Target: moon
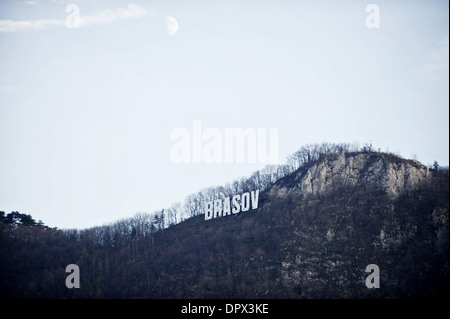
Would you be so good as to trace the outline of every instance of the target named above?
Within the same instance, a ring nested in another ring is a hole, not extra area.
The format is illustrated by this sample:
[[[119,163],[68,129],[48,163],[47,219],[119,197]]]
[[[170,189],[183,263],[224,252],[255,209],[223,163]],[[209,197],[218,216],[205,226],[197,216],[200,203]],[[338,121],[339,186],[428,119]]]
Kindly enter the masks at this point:
[[[178,29],[178,24],[177,20],[173,17],[169,16],[168,15],[165,19],[166,26],[168,34],[171,36],[175,35]]]

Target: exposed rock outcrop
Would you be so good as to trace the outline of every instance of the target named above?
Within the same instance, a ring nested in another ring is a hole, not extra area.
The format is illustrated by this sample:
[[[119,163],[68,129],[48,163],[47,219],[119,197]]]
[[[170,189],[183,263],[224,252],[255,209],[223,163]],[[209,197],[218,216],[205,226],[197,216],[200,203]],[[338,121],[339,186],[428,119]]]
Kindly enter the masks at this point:
[[[417,161],[411,160],[403,160],[389,154],[381,153],[343,153],[337,154],[332,154],[322,157],[321,160],[306,165],[293,174],[296,176],[292,183],[292,178],[287,182],[282,182],[275,186],[270,191],[272,196],[284,196],[291,193],[296,193],[301,196],[316,195],[326,193],[340,187],[358,186],[366,188],[376,188],[385,191],[390,197],[395,198],[399,196],[403,191],[415,189],[418,185],[429,177],[429,169]]]
[[[276,206],[278,202],[289,202],[298,204],[292,222],[294,229],[291,238],[283,243],[283,250],[287,253],[280,265],[282,286],[303,298],[388,298],[418,296],[425,285],[438,285],[433,278],[441,278],[449,272],[448,256],[449,216],[448,201],[443,201],[439,204],[432,199],[433,193],[443,195],[443,189],[437,184],[444,185],[449,182],[440,182],[433,176],[436,172],[413,160],[406,160],[390,154],[365,152],[367,153],[330,154],[323,156],[317,161],[306,164],[291,175],[281,180],[269,190],[269,196]],[[372,263],[379,265],[382,272],[382,289],[368,289],[365,285],[365,267]]]

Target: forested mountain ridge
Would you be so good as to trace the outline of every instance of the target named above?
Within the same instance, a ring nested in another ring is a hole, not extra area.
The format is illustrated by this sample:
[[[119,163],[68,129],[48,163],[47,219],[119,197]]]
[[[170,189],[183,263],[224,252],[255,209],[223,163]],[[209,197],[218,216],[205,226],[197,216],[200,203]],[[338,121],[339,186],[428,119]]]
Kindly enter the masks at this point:
[[[16,222],[8,222],[7,215],[3,214],[0,225],[0,297],[5,298],[414,298],[440,296],[449,274],[448,248],[449,182],[448,169],[428,168],[416,161],[403,159],[394,155],[365,149],[356,151],[344,145],[333,145],[328,149],[322,145],[302,148],[289,158],[289,167],[279,167],[254,174],[251,178],[219,188],[209,190],[209,199],[261,188],[259,209],[207,221],[202,214],[202,203],[207,197],[207,191],[187,199],[182,208],[164,210],[154,215],[139,214],[131,219],[104,226],[83,230],[61,230],[46,227],[41,223],[22,224],[16,213]],[[366,268],[370,264],[377,264],[380,270],[380,289],[370,289],[365,286]],[[67,289],[65,267],[69,264],[77,264],[80,269],[80,288]]]

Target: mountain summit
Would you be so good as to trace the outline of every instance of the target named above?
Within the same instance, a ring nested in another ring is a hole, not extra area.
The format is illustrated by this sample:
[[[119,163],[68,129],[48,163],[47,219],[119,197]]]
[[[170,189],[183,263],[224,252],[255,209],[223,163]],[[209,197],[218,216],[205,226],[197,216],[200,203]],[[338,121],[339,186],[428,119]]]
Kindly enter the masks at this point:
[[[419,162],[415,160],[405,160],[390,154],[374,152],[353,152],[349,153],[341,152],[342,153],[321,154],[320,159],[306,165],[281,182],[274,186],[271,191],[272,196],[281,196],[287,192],[291,192],[296,194],[301,197],[308,196],[324,195],[339,188],[352,187],[358,186],[369,191],[380,190],[386,193],[390,197],[394,199],[406,192],[414,190],[421,186],[424,182],[432,180],[430,170]]]
[[[263,208],[276,211],[280,202],[288,203],[292,229],[291,236],[282,244],[287,253],[281,264],[281,282],[300,297],[309,298],[359,298],[363,297],[388,298],[424,297],[436,292],[445,280],[448,284],[448,171],[437,171],[426,167],[416,160],[406,160],[391,154],[374,152],[322,154],[318,161],[312,162],[277,182],[268,192],[269,201]],[[364,281],[368,276],[364,269],[370,264],[377,264],[380,269],[381,289],[367,289]]]
[[[391,154],[367,151],[355,152],[342,151],[318,154],[312,158],[306,153],[295,169],[261,188],[258,209],[206,221],[201,211],[175,225],[165,228],[162,213],[155,224],[142,219],[79,231],[60,230],[36,226],[0,224],[0,277],[2,297],[89,298],[418,298],[440,296],[447,292],[449,271],[449,178],[448,169],[431,169],[414,160],[407,160]],[[79,265],[81,289],[68,289],[64,284],[64,267],[69,264]],[[259,185],[249,183],[243,191],[250,191]],[[378,278],[373,279],[374,274],[366,269],[379,269]],[[372,280],[380,285],[374,287],[366,283]]]

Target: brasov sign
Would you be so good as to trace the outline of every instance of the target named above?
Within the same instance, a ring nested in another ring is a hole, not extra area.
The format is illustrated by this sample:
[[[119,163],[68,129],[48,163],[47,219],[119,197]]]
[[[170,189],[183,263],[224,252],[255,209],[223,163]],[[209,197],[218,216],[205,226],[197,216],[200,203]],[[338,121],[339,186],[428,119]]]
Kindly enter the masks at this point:
[[[205,220],[209,220],[215,218],[227,216],[232,214],[236,214],[247,211],[251,209],[253,210],[258,208],[259,190],[255,190],[257,191],[246,192],[241,195],[235,195],[231,197],[226,197],[222,199],[218,199],[211,201],[205,203]]]

